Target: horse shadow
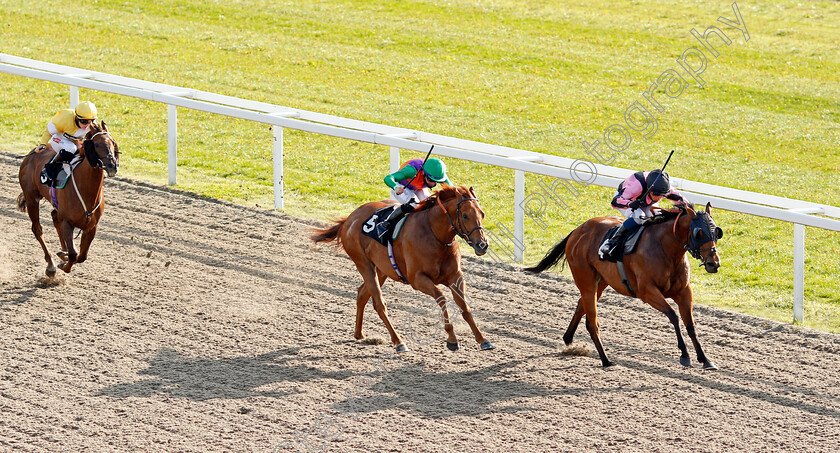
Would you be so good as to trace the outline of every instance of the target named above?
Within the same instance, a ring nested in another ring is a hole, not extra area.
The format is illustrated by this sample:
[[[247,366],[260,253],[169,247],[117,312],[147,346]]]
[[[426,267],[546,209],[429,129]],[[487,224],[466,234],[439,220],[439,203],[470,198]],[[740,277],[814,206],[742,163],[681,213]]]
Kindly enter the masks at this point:
[[[171,397],[202,401],[212,399],[237,399],[259,396],[281,398],[295,393],[287,391],[265,390],[260,388],[283,382],[304,382],[321,379],[345,380],[354,374],[349,371],[329,372],[305,365],[291,365],[290,360],[300,361],[298,354],[303,347],[294,347],[255,356],[244,356],[218,359],[189,357],[172,348],[163,348],[147,361],[149,366],[137,374],[150,377],[136,382],[116,384],[100,390],[96,396],[108,396],[117,398],[146,397],[163,394]],[[320,358],[308,358],[316,362]]]
[[[402,366],[379,369],[360,373],[350,370],[325,371],[312,366],[328,358],[315,356],[303,357],[299,354],[304,347],[292,347],[256,356],[214,359],[189,357],[174,349],[164,348],[147,360],[149,366],[137,374],[146,377],[135,382],[120,383],[103,388],[96,395],[116,398],[149,397],[157,395],[201,401],[213,399],[242,399],[255,396],[284,398],[303,391],[272,390],[272,386],[288,382],[328,384],[335,388],[332,409],[354,419],[362,414],[395,409],[412,412],[424,417],[436,419],[462,415],[475,417],[493,413],[508,413],[539,410],[515,402],[554,395],[578,395],[582,393],[636,391],[640,389],[604,388],[571,388],[553,389],[519,380],[513,368],[534,358],[514,360],[476,368],[450,372],[431,371],[433,367],[421,361],[402,361]],[[378,357],[371,354],[371,364]]]
[[[639,387],[630,388],[610,387],[605,388],[579,387],[552,388],[523,381],[520,376],[521,372],[513,368],[518,365],[527,364],[546,355],[538,355],[477,368],[451,372],[440,372],[430,371],[432,367],[422,362],[411,363],[391,370],[381,369],[373,373],[357,377],[345,391],[343,400],[332,405],[333,409],[354,419],[365,413],[370,413],[397,408],[402,411],[409,411],[426,418],[437,419],[459,416],[481,418],[490,414],[524,412],[545,410],[539,407],[517,404],[527,400],[566,395],[576,396],[595,393],[615,393],[644,390]]]

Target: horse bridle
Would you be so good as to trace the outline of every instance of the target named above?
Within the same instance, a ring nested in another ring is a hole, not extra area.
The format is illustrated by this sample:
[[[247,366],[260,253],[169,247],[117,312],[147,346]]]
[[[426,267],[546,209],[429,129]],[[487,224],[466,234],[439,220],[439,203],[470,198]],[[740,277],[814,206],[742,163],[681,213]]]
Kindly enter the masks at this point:
[[[70,176],[71,182],[77,196],[85,212],[86,218],[85,227],[87,225],[94,212],[98,209],[102,202],[102,198],[96,196],[99,201],[91,210],[88,210],[85,202],[81,194],[75,181],[74,173],[71,171]],[[110,136],[109,131],[99,131],[91,136],[90,138],[85,138],[83,142],[90,142],[94,148],[92,151],[96,156],[96,164],[91,163],[91,158],[87,156],[88,151],[86,148],[85,152],[86,157],[93,168],[105,169],[105,165],[102,158],[96,152],[93,140],[96,136],[106,134]],[[109,158],[118,163],[119,151],[113,152],[109,149],[105,159]],[[112,136],[111,139],[116,144]]]
[[[468,201],[474,201],[478,202],[478,198],[469,197],[465,197],[459,200],[456,206],[455,214],[458,221],[458,225],[457,228],[446,208],[438,197],[436,200],[446,216],[449,222],[451,227],[456,234],[456,238],[453,238],[452,242],[447,243],[441,240],[435,235],[427,215],[427,222],[432,233],[432,234],[440,243],[450,247],[455,243],[458,236],[462,237],[470,246],[475,247],[476,245],[471,241],[470,236],[474,231],[484,229],[480,224],[465,233],[463,232],[466,228],[463,223],[461,213],[461,204]]]
[[[96,136],[101,135],[107,135],[110,137],[110,131],[99,131],[94,134],[89,138],[85,138],[83,142],[90,142],[94,148],[93,152],[96,154],[96,163],[90,165],[94,168],[103,169],[105,168],[105,163],[103,162],[103,157],[100,157],[95,151],[95,146],[93,140]],[[113,152],[109,149],[107,154],[104,159],[110,159],[118,163],[119,151]],[[86,157],[89,150],[85,149]],[[89,162],[90,164],[90,157],[88,157]],[[111,136],[111,140],[115,142]]]
[[[704,266],[708,263],[708,258],[716,254],[717,250],[715,246],[704,248],[700,248],[704,242],[709,242],[716,243],[709,223],[705,219],[701,218],[700,213],[695,211],[698,220],[690,219],[688,244],[684,243],[676,234],[676,227],[680,216],[686,211],[680,210],[675,220],[672,230],[675,239],[690,253],[692,257],[701,261],[700,266]],[[703,231],[703,235],[710,239],[707,241],[698,241],[696,231]],[[703,221],[701,226],[694,226],[696,221]],[[702,252],[708,252],[704,258]]]

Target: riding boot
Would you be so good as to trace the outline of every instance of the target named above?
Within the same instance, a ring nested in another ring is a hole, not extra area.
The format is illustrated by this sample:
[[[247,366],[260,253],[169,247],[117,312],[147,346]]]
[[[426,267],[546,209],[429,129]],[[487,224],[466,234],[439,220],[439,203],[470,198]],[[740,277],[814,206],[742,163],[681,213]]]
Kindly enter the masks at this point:
[[[407,213],[415,211],[414,200],[410,200],[410,201],[393,210],[388,217],[383,220],[377,227],[377,235],[381,237],[393,228],[392,227]]]
[[[612,251],[616,245],[618,245],[626,235],[628,231],[623,224],[621,224],[610,239],[603,244],[599,249],[599,256],[601,259],[612,254]]]
[[[55,155],[44,167],[41,174],[41,183],[48,185],[52,185],[58,175],[64,164],[71,161],[74,155],[72,152],[62,150],[55,154]]]
[[[41,183],[47,185],[51,186],[56,177],[58,172],[62,165],[60,161],[60,153],[56,153],[49,162],[47,162],[41,172],[40,179]]]

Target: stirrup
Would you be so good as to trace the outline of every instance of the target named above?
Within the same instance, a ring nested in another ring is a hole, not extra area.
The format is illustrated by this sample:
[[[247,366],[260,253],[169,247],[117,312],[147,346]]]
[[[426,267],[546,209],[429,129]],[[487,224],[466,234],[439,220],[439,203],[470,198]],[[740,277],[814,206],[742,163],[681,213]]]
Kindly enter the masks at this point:
[[[615,246],[615,244],[611,243],[611,239],[610,239],[601,246],[598,251],[599,255],[599,257],[604,258],[602,257],[607,256],[611,255],[611,251]]]
[[[386,235],[386,234],[391,228],[391,221],[387,219],[376,225],[376,229],[375,232],[377,236],[377,237],[381,238]]]

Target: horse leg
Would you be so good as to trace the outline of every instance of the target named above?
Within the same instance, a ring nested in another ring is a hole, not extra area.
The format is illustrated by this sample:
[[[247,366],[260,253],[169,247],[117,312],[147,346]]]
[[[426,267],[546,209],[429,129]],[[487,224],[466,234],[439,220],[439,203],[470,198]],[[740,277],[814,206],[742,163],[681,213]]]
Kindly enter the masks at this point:
[[[89,229],[83,232],[81,237],[80,244],[80,249],[79,254],[76,260],[76,263],[79,264],[83,263],[87,258],[89,248],[95,236],[97,230],[97,226],[95,225]]]
[[[53,277],[56,273],[56,268],[52,260],[51,256],[43,239],[43,232],[39,216],[39,204],[37,200],[31,199],[33,200],[27,199],[25,205],[26,205],[26,209],[31,221],[33,233],[41,246],[44,252],[45,261],[47,262],[46,275],[49,277]]]
[[[569,346],[573,342],[573,338],[575,333],[584,314],[584,310],[583,299],[579,298],[577,306],[569,325],[566,331],[563,336],[564,345]]]
[[[682,290],[675,300],[679,308],[682,319],[688,334],[694,345],[697,355],[697,361],[703,363],[703,370],[716,370],[718,369],[706,356],[697,338],[695,330],[695,325],[693,317],[693,292],[690,286]]]
[[[592,301],[587,300],[584,310],[586,311],[586,327],[595,346],[604,367],[609,367],[616,364],[608,359],[600,339],[599,326],[597,318],[597,310],[593,294],[587,299],[591,299]]]
[[[55,228],[60,241],[61,249],[57,254],[57,255],[61,260],[65,261],[68,259],[67,255],[67,247],[64,238],[61,233],[60,225],[61,223],[58,217],[58,212],[55,208],[51,211],[51,215],[53,222]]]
[[[564,343],[567,346],[571,345],[580,321],[584,314],[583,300],[579,299],[576,310],[568,327],[563,337]],[[601,279],[597,290],[596,301],[599,300],[604,290],[609,285],[602,279]]]
[[[354,334],[354,338],[360,340],[364,338],[363,329],[362,331],[364,312],[366,305],[371,296],[364,283],[357,289],[357,304],[356,321]],[[387,278],[384,274],[379,274],[379,285],[382,286]]]
[[[357,268],[362,275],[368,292],[374,303],[374,308],[386,327],[390,335],[392,343],[395,347],[397,352],[404,352],[408,350],[406,346],[402,341],[391,323],[387,313],[387,306],[382,299],[382,295],[375,266],[372,262],[368,261],[367,263],[357,264]]]
[[[597,302],[601,280],[596,270],[590,266],[583,267],[579,266],[574,267],[570,265],[575,283],[581,294],[579,305],[583,305],[583,311],[586,316],[586,327],[595,346],[604,367],[608,367],[614,365],[607,357],[600,339],[600,334],[599,323],[597,317]]]
[[[461,311],[461,315],[472,331],[477,342],[482,350],[494,349],[493,344],[486,339],[475,323],[473,315],[466,301],[465,292],[465,283],[462,274],[458,274],[457,279],[449,285],[455,302]]]
[[[433,297],[438,304],[441,310],[441,315],[445,330],[447,334],[447,348],[453,351],[458,349],[458,342],[451,321],[446,304],[447,302],[443,293],[432,281],[426,274],[419,273],[414,277],[412,285],[415,289]]]
[[[686,367],[690,367],[691,363],[682,334],[680,330],[678,317],[676,313],[659,290],[655,287],[651,287],[640,293],[642,300],[661,312],[665,314],[674,327],[677,339],[677,345],[681,353],[680,360],[680,364]]]
[[[63,243],[67,248],[67,261],[60,263],[58,267],[66,273],[70,272],[73,265],[76,261],[77,257],[77,253],[74,248],[73,243],[73,234],[74,228],[69,221],[65,220],[59,224],[59,235]]]

